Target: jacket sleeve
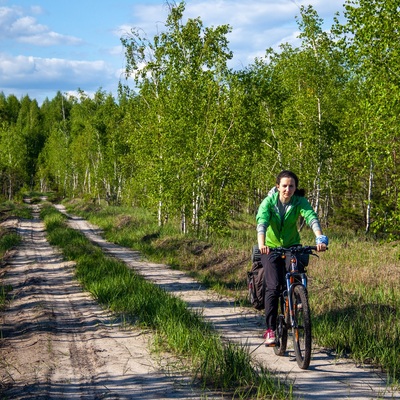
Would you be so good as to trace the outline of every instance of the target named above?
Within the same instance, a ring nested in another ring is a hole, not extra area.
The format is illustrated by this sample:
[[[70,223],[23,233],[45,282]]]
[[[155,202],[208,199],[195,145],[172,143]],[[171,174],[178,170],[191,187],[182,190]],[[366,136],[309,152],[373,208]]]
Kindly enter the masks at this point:
[[[311,226],[312,221],[316,220],[319,221],[318,216],[307,199],[303,197],[302,199],[301,197],[301,208],[300,212],[301,214],[304,218],[307,224],[307,225]]]
[[[271,195],[270,194],[262,201],[259,207],[256,217],[257,227],[257,231],[260,232],[265,232],[270,224],[271,209],[273,208],[274,200],[277,196],[277,193],[275,193]]]

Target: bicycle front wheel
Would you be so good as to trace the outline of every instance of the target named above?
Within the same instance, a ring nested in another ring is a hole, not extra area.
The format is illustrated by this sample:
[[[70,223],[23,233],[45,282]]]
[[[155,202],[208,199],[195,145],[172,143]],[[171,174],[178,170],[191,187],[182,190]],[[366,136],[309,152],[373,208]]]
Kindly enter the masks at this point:
[[[302,369],[307,369],[309,366],[311,358],[312,339],[311,332],[311,321],[309,305],[307,291],[305,287],[301,285],[297,285],[293,288],[292,299],[294,315],[294,326],[292,327],[293,337],[293,343],[298,366]]]

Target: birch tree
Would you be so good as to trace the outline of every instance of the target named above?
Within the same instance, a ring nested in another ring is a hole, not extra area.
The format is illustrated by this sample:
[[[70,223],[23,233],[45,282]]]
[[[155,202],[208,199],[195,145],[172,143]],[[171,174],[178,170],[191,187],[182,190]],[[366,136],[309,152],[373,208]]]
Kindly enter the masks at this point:
[[[147,169],[146,179],[142,180],[145,185],[152,206],[157,208],[158,221],[160,225],[172,215],[180,215],[182,228],[186,232],[189,226],[196,231],[214,229],[227,217],[226,197],[222,194],[227,190],[227,177],[230,170],[222,162],[232,140],[232,121],[224,115],[225,102],[228,96],[228,88],[226,82],[227,67],[226,62],[232,56],[227,46],[226,34],[231,30],[227,25],[211,28],[204,28],[200,18],[189,19],[183,24],[183,17],[185,6],[183,2],[178,5],[170,6],[170,12],[165,25],[166,31],[154,37],[152,41],[144,37],[136,30],[132,30],[131,35],[121,40],[126,49],[127,67],[127,75],[134,78],[139,89],[139,98],[143,105],[141,109],[146,110],[140,121],[140,125],[134,132],[144,140],[135,141],[136,145],[147,147],[143,153],[143,158],[138,154],[138,162],[146,163]]]

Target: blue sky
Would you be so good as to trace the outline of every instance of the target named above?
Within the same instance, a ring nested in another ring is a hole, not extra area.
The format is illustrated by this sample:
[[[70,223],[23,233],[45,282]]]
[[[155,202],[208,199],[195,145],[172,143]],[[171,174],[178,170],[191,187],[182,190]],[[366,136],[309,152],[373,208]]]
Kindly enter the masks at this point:
[[[125,63],[124,52],[119,38],[133,27],[142,29],[150,39],[163,28],[168,11],[163,0],[0,0],[0,90],[6,95],[13,94],[20,98],[26,94],[41,103],[46,97],[53,98],[57,92],[74,94],[78,88],[91,95],[100,88],[115,95],[119,80],[123,79],[123,71]],[[234,55],[229,67],[241,69],[253,63],[255,57],[263,56],[267,47],[277,48],[283,42],[295,43],[298,32],[295,16],[299,14],[299,6],[312,4],[329,29],[335,13],[343,11],[342,1],[325,0],[187,0],[184,18],[200,17],[205,27],[229,24],[233,32],[228,36],[229,46]]]

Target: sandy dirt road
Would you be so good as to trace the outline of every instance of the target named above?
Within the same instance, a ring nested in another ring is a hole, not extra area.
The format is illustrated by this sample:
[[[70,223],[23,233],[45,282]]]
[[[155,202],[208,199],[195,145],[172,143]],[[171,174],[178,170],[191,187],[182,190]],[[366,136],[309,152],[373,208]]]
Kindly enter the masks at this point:
[[[90,297],[84,294],[73,279],[72,266],[65,265],[44,240],[43,225],[37,220],[22,223],[19,232],[25,236],[24,245],[11,261],[9,274],[15,295],[13,305],[4,316],[5,344],[0,350],[2,356],[10,349],[10,355],[5,358],[6,374],[2,372],[2,380],[10,386],[8,393],[19,399],[37,398],[56,399],[60,398],[109,399],[142,399],[205,398],[205,394],[194,391],[187,384],[177,385],[184,378],[165,374],[147,351],[149,334],[124,329],[97,307]],[[69,224],[75,229],[79,229],[91,240],[110,254],[120,259],[147,279],[187,302],[189,307],[199,312],[219,330],[224,337],[247,346],[254,356],[266,366],[294,384],[296,399],[400,399],[400,394],[387,387],[384,376],[370,368],[357,366],[348,360],[338,360],[320,348],[313,348],[313,356],[309,370],[303,371],[298,368],[291,349],[285,357],[276,357],[272,349],[262,346],[263,317],[252,309],[236,307],[232,301],[207,290],[198,283],[181,272],[172,270],[166,266],[143,261],[139,253],[107,242],[102,238],[99,229],[80,218],[69,215]],[[35,397],[24,397],[24,393],[32,393]],[[27,298],[31,299],[28,307],[25,302]],[[25,238],[32,235],[32,242]],[[62,206],[58,206],[60,211],[65,212]]]
[[[17,223],[17,231],[23,236],[23,243],[0,271],[5,272],[3,283],[12,286],[12,298],[5,312],[1,314],[0,327],[2,334],[0,341],[0,399],[171,399],[199,399],[206,395],[190,387],[190,380],[176,373],[167,372],[168,366],[153,357],[149,350],[150,333],[125,327],[97,305],[89,295],[84,292],[74,278],[73,265],[64,262],[60,254],[46,242],[43,222],[37,218]]]

